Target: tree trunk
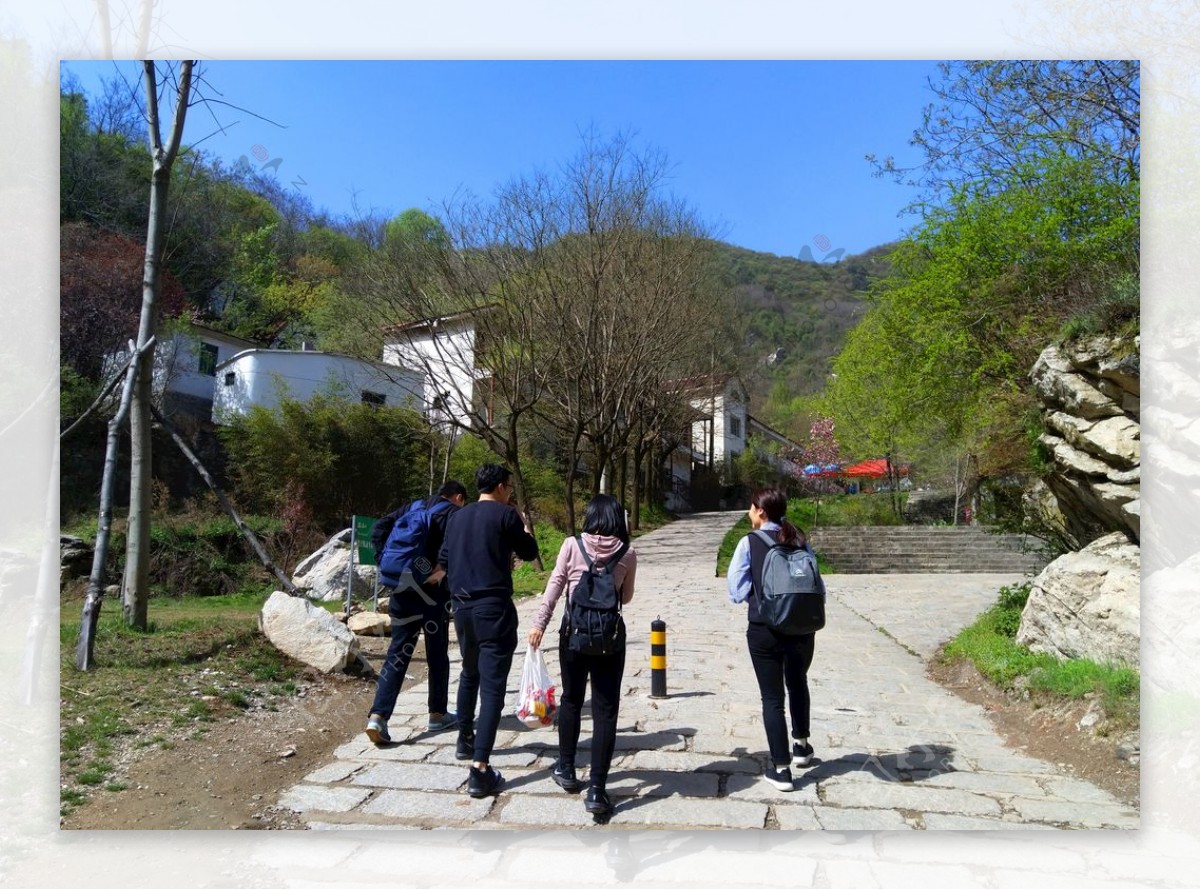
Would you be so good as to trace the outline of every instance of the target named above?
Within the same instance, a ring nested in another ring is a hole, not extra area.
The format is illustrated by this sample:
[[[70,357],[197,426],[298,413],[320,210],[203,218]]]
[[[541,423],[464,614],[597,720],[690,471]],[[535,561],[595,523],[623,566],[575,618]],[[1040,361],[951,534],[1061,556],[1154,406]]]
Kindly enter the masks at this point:
[[[640,523],[641,501],[643,489],[643,464],[645,456],[645,449],[640,444],[633,449],[633,464],[634,468],[632,498],[631,523],[631,530],[640,530]]]
[[[578,533],[575,498],[575,471],[578,460],[579,443],[582,436],[582,429],[577,427],[573,434],[568,448],[565,491],[568,525],[572,537]]]
[[[82,610],[80,631],[76,651],[76,668],[83,671],[90,670],[93,663],[95,634],[101,608],[105,581],[105,563],[108,551],[112,514],[113,486],[119,450],[120,428],[128,414],[138,367],[144,357],[142,352],[131,343],[132,360],[128,367],[117,412],[109,422],[105,461],[102,475],[97,533],[94,550],[93,563]],[[153,346],[153,341],[146,346]]]
[[[629,503],[626,496],[627,480],[627,471],[629,455],[627,449],[622,449],[616,458],[617,464],[617,496],[622,504]]]
[[[139,629],[146,629],[149,591],[151,464],[151,410],[153,369],[153,344],[159,309],[159,289],[163,238],[168,221],[166,207],[172,166],[179,149],[191,88],[193,61],[183,61],[180,66],[177,99],[171,134],[167,145],[163,146],[157,100],[157,79],[154,61],[145,61],[144,66],[148,126],[153,162],[143,284],[143,297],[137,343],[146,353],[137,364],[138,370],[131,406],[131,472],[124,594],[124,609],[126,624]]]
[[[182,437],[156,407],[151,406],[154,417],[165,429],[217,498],[221,506],[230,517],[266,569],[274,574],[281,584],[284,591],[293,596],[300,595],[294,584],[269,556],[261,542],[252,530],[247,526],[226,496]]]
[[[513,487],[517,508],[530,529],[534,530],[534,523],[526,486],[521,465],[519,450],[514,447],[508,447],[506,457],[509,462],[513,477]],[[509,442],[514,443],[518,441],[516,428],[516,417],[510,420],[510,433]],[[538,571],[544,570],[544,565],[539,551],[534,561],[536,567]]]

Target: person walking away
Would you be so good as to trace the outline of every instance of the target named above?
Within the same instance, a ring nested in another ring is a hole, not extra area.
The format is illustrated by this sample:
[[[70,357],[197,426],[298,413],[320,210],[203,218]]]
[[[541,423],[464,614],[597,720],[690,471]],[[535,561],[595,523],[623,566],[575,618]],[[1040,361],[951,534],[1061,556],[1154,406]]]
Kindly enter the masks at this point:
[[[814,653],[815,633],[793,636],[779,633],[767,625],[760,614],[762,572],[768,545],[752,532],[737,543],[728,571],[728,592],[731,603],[748,602],[747,644],[761,695],[763,721],[772,762],[763,779],[781,792],[794,790],[790,766],[803,767],[811,763],[814,752],[810,744],[810,698],[807,675]],[[785,547],[801,547],[812,553],[804,533],[786,520],[787,496],[779,489],[763,488],[754,492],[748,512],[752,529],[764,532]],[[792,744],[789,751],[787,721],[784,708],[785,691],[791,723]],[[820,591],[824,596],[824,587],[818,576]]]
[[[481,798],[498,792],[504,778],[489,763],[504,703],[507,681],[517,641],[517,614],[513,599],[512,573],[515,556],[527,561],[538,557],[538,545],[530,529],[510,502],[512,495],[511,470],[494,464],[485,464],[475,473],[479,499],[450,517],[437,565],[446,573],[455,613],[454,620],[462,662],[457,695],[459,730],[455,758],[471,761],[467,790],[472,797]]]
[[[366,734],[376,746],[391,743],[388,724],[419,637],[423,633],[428,675],[428,730],[436,732],[452,728],[458,723],[455,714],[448,713],[449,665],[448,651],[450,600],[448,586],[433,573],[450,515],[465,504],[467,491],[460,481],[447,480],[435,495],[415,501],[397,517],[377,558],[381,585],[388,590],[388,611],[391,622],[391,641],[377,680],[377,690],[368,718]]]
[[[565,590],[568,597],[559,631],[559,662],[563,683],[558,716],[559,758],[552,775],[555,782],[570,793],[578,793],[585,785],[576,777],[575,760],[581,722],[581,709],[590,677],[593,735],[585,810],[600,818],[610,816],[613,808],[605,790],[614,750],[621,687],[625,662],[623,622],[611,651],[597,654],[571,650],[572,615],[580,604],[573,603],[573,592],[579,592],[581,580],[590,573],[589,583],[596,586],[598,576],[611,575],[612,587],[618,597],[617,606],[628,603],[633,598],[637,556],[631,546],[623,508],[617,498],[604,494],[595,496],[587,506],[582,535],[564,540],[528,638],[530,646],[539,647],[556,605]],[[578,618],[577,624],[587,625],[592,622],[590,616]]]

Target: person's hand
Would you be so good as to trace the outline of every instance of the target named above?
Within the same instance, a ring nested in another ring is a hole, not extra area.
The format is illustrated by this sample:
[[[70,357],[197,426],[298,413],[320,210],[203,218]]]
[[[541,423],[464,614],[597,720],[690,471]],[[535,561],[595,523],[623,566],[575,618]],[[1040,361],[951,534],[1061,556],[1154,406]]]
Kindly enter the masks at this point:
[[[530,646],[535,649],[539,648],[543,635],[543,630],[534,628],[529,631],[528,641]]]

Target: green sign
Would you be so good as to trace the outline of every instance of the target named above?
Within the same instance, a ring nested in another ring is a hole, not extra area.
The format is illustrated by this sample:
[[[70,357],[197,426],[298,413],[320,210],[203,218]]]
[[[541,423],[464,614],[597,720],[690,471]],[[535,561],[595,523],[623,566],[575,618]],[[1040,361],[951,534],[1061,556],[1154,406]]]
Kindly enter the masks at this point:
[[[353,519],[354,537],[357,550],[357,562],[362,565],[376,565],[375,552],[370,540],[371,536],[371,531],[377,519],[372,517],[355,515]]]

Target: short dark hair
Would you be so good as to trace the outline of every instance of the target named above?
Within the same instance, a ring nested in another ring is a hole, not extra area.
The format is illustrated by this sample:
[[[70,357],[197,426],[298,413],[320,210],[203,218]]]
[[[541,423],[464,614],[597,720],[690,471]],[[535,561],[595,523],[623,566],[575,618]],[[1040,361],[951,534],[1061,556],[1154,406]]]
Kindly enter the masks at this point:
[[[497,485],[505,483],[511,478],[512,474],[508,468],[494,464],[484,464],[476,472],[475,482],[477,490],[482,494],[489,494],[494,491]]]
[[[599,494],[592,498],[586,509],[583,532],[593,534],[615,537],[626,543],[630,540],[623,506],[615,497],[605,494]]]
[[[447,499],[451,499],[456,496],[467,497],[467,491],[464,485],[460,482],[454,479],[450,479],[442,484],[438,491],[438,495]]]

